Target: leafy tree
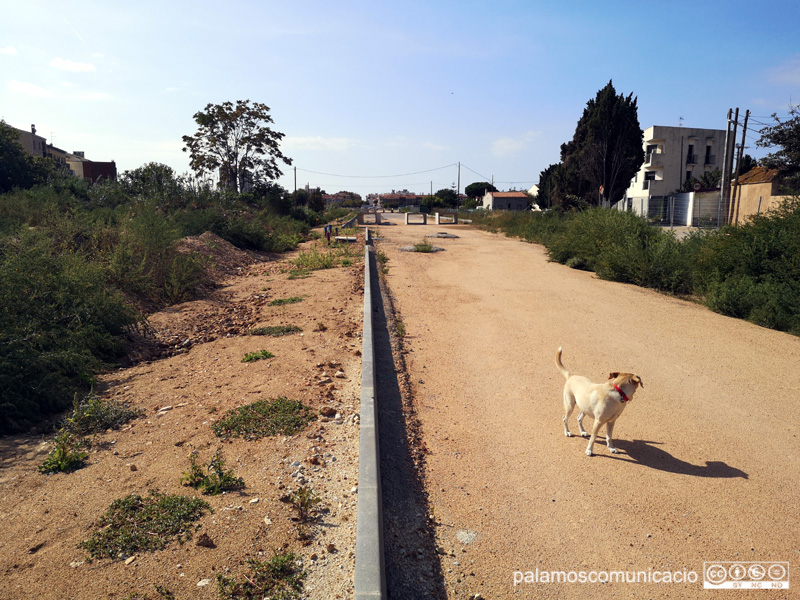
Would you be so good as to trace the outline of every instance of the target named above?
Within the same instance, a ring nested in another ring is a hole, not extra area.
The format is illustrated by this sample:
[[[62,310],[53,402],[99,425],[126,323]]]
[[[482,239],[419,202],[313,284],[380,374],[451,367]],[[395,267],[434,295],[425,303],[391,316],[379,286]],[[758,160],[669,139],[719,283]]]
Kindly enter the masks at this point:
[[[277,183],[271,183],[259,182],[253,187],[252,194],[258,203],[271,209],[277,214],[282,215],[289,215],[294,205],[294,200],[287,190]]]
[[[542,171],[539,176],[538,193],[536,199],[536,203],[542,208],[549,208],[553,206],[552,198],[552,194],[555,183],[556,174],[561,165],[558,163],[550,165]]]
[[[720,187],[722,174],[721,169],[714,169],[716,170],[704,173],[701,178],[692,177],[684,182],[678,191],[684,193],[694,191],[694,184],[699,183],[702,189],[715,189]]]
[[[471,199],[482,197],[487,192],[498,192],[497,188],[488,182],[482,181],[480,182],[476,182],[466,186],[465,191],[466,196]]]
[[[738,172],[740,175],[744,174],[748,172],[757,166],[757,161],[753,157],[748,154],[744,154],[738,167]]]
[[[762,159],[762,164],[769,168],[776,168],[787,174],[794,174],[800,172],[800,105],[790,105],[789,119],[782,121],[774,112],[772,116],[776,123],[761,130],[761,137],[756,143],[758,147],[769,148],[779,148]]]
[[[631,180],[644,162],[643,133],[638,120],[637,100],[631,93],[627,96],[618,95],[610,80],[588,103],[577,125],[573,139],[561,147],[562,168],[557,172],[554,201],[562,204],[570,194],[581,198],[590,204],[613,203],[622,198]]]
[[[172,168],[164,164],[155,162],[150,162],[138,168],[131,170],[127,170],[120,176],[119,180],[125,191],[129,196],[158,197],[162,198],[180,195],[181,191],[181,185]]]
[[[269,125],[273,123],[268,107],[261,103],[238,100],[235,105],[230,101],[219,104],[208,104],[203,111],[197,112],[193,117],[198,125],[198,131],[192,136],[183,136],[182,140],[186,145],[182,150],[190,152],[190,167],[200,176],[218,171],[221,185],[237,191],[243,191],[259,181],[276,179],[282,175],[278,165],[279,160],[290,166],[291,160],[280,153],[279,144],[285,134],[272,130]]]
[[[441,200],[444,206],[449,207],[456,207],[458,198],[455,190],[448,188],[443,188],[436,192],[435,196]]]
[[[308,208],[313,211],[319,213],[324,212],[326,206],[326,202],[323,196],[325,192],[317,188],[309,192],[308,199]]]
[[[5,193],[15,188],[28,189],[39,183],[44,183],[65,176],[57,167],[55,161],[49,158],[32,156],[27,153],[19,142],[19,131],[0,120],[0,193]]]

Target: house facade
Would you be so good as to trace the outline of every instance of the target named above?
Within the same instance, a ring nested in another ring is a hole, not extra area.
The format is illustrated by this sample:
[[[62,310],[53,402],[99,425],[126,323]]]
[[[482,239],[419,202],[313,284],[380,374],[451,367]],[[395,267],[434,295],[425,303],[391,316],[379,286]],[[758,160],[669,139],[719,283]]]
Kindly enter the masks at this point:
[[[645,216],[663,206],[669,195],[679,189],[685,181],[695,178],[699,180],[707,173],[723,167],[725,138],[726,130],[663,126],[651,126],[644,131],[644,141],[645,161],[639,171],[631,182],[622,201],[616,206],[621,209],[630,210]]]
[[[481,207],[487,210],[508,210],[519,211],[526,210],[531,205],[532,199],[524,192],[516,191],[510,192],[487,192],[483,197]]]
[[[766,212],[774,208],[788,197],[778,193],[781,183],[780,172],[776,169],[769,169],[759,166],[740,176],[731,185],[731,199],[728,216],[728,223],[742,223],[754,215]]]
[[[45,138],[36,134],[36,127],[32,123],[30,131],[22,130],[15,128],[19,135],[19,143],[28,154],[41,157],[46,156],[46,149],[47,143]]]

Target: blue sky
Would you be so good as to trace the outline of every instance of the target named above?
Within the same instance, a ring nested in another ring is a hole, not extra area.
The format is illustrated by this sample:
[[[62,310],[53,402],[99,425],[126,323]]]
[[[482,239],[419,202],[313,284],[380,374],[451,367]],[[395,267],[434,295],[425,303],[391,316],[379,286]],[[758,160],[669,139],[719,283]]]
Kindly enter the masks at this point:
[[[209,103],[247,99],[269,105],[275,129],[286,134],[281,150],[294,161],[279,182],[293,190],[295,166],[298,185],[366,193],[405,188],[420,193],[455,185],[461,161],[461,186],[493,177],[498,189],[529,188],[546,166],[559,160],[559,146],[570,138],[588,100],[611,79],[618,92],[638,97],[640,126],[675,125],[723,129],[728,108],[751,109],[756,127],[800,99],[800,2],[793,0],[751,2],[702,0],[659,2],[621,1],[468,1],[234,1],[86,1],[70,5],[43,0],[5,1],[0,22],[0,118],[21,129],[35,123],[39,134],[66,151],[82,150],[92,160],[115,160],[120,172],[153,161],[168,164],[180,174],[190,170],[180,137],[196,130],[192,115]],[[755,131],[748,136],[748,152],[760,157]]]

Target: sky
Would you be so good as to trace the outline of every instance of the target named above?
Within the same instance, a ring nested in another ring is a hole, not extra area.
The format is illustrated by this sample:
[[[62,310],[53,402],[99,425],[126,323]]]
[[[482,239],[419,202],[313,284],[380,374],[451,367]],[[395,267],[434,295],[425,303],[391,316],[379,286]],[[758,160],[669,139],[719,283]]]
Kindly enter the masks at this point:
[[[245,100],[269,105],[273,129],[284,134],[280,150],[293,161],[278,182],[289,190],[307,185],[332,193],[345,190],[363,195],[405,189],[419,194],[478,181],[493,181],[499,190],[528,189],[546,166],[559,161],[560,144],[570,140],[587,102],[611,80],[618,93],[637,97],[640,126],[665,125],[725,129],[728,108],[752,111],[745,151],[758,158],[766,152],[755,147],[758,127],[771,123],[773,112],[784,117],[800,97],[800,3],[795,0],[673,0],[666,2],[571,0],[418,1],[206,0],[85,0],[77,4],[40,0],[0,0],[0,120],[23,130],[35,123],[38,134],[65,151],[84,151],[88,160],[115,161],[119,173],[154,161],[171,166],[178,174],[189,173],[189,157],[181,138],[198,130],[192,116],[210,103]]]

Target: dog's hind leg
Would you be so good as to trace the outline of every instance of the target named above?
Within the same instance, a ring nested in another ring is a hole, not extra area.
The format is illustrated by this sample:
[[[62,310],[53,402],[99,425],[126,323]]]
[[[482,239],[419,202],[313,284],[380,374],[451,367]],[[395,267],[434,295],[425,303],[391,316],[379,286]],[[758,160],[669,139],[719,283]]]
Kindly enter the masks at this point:
[[[602,424],[599,419],[595,419],[591,436],[587,447],[585,452],[587,456],[593,456],[593,446],[598,433],[600,428]]]
[[[571,433],[568,426],[568,420],[576,404],[574,396],[566,390],[564,390],[563,400],[564,406],[564,414],[563,418],[564,428],[564,432],[566,437],[572,437]]]
[[[585,416],[585,413],[581,411],[578,416],[577,419],[578,424],[580,432],[581,437],[588,437],[589,435],[587,431],[584,428],[582,423]]]

